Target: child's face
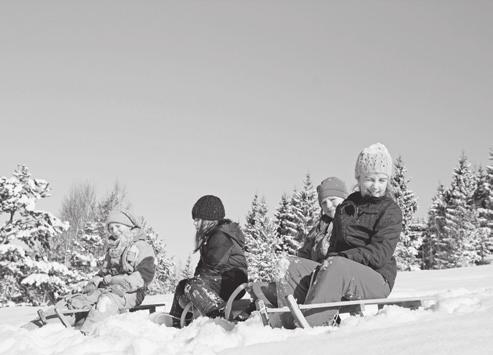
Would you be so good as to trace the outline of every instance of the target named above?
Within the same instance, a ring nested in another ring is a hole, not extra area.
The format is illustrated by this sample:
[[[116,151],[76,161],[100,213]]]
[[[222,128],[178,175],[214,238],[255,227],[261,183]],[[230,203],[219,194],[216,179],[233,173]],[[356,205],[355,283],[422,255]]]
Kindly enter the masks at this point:
[[[198,218],[195,218],[193,221],[194,226],[197,232],[198,231],[199,231],[201,227],[202,223],[202,219]]]
[[[107,226],[110,235],[109,239],[113,241],[118,240],[122,235],[126,235],[131,231],[130,227],[119,223],[112,223]]]
[[[336,208],[339,204],[343,202],[343,199],[339,197],[335,196],[330,196],[321,201],[321,206],[324,214],[333,218],[334,218]]]
[[[369,173],[364,175],[360,176],[358,184],[359,184],[360,191],[363,197],[364,196],[381,197],[385,195],[389,179],[387,175],[382,173]]]

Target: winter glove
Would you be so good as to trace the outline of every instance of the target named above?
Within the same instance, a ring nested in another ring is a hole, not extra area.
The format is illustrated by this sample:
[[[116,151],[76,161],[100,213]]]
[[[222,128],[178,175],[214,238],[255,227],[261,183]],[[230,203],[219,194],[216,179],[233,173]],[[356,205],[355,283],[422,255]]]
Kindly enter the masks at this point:
[[[125,293],[126,293],[124,289],[121,285],[111,285],[110,288],[111,292],[121,297],[124,297]]]
[[[89,281],[82,289],[82,293],[87,294],[92,294],[97,288],[96,284],[92,281]]]
[[[113,276],[109,284],[112,285],[120,285],[124,290],[129,291],[132,287],[127,275],[115,275],[117,276]]]
[[[107,286],[111,284],[112,276],[113,275],[107,274],[109,275],[105,275],[102,280],[102,284],[105,286]]]

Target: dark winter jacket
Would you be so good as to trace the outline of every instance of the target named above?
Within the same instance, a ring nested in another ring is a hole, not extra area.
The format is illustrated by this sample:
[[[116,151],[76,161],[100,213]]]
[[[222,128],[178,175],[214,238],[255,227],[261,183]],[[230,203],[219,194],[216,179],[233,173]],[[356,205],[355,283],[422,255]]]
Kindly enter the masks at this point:
[[[363,197],[358,191],[349,196],[342,204],[337,207],[332,235],[328,252],[328,256],[339,255],[370,267],[382,275],[392,290],[397,272],[396,261],[393,255],[400,236],[402,225],[402,214],[398,205],[389,197]]]
[[[238,224],[227,220],[223,220],[205,236],[205,239],[200,248],[200,259],[195,272],[195,276],[206,277],[219,277],[229,279],[241,278],[241,283],[247,281],[247,263],[245,255],[245,237]]]

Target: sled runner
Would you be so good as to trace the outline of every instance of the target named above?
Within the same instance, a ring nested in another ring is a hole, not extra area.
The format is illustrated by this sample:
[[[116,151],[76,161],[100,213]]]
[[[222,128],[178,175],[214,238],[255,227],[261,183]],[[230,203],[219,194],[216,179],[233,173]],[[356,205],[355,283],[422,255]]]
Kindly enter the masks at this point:
[[[233,293],[226,304],[225,311],[225,319],[232,321],[237,317],[238,313],[243,312],[251,313],[253,309],[259,312],[264,325],[271,325],[270,319],[272,314],[291,313],[296,321],[297,326],[305,328],[310,327],[303,314],[303,310],[310,309],[318,309],[322,310],[331,309],[337,309],[339,314],[348,313],[352,315],[363,315],[366,306],[377,306],[378,310],[382,309],[386,306],[393,305],[410,309],[416,309],[436,304],[437,300],[436,297],[430,296],[399,298],[392,298],[374,299],[343,301],[327,303],[311,304],[306,305],[302,304],[298,305],[292,295],[288,295],[286,299],[288,306],[284,307],[272,307],[272,300],[267,299],[261,289],[268,284],[255,282],[256,283],[245,283],[239,286]],[[252,300],[247,300],[243,299],[235,301],[236,296],[245,289],[251,296]],[[254,308],[251,307],[253,302]]]
[[[39,309],[37,312],[37,318],[22,326],[24,329],[35,329],[56,321],[60,321],[65,327],[72,327],[77,326],[81,320],[84,320],[87,316],[90,308],[74,309],[69,309],[62,307],[58,304],[47,309]],[[156,312],[156,308],[165,306],[165,303],[152,303],[148,304],[142,304],[129,310],[131,312],[146,310],[151,314]]]
[[[388,305],[394,305],[411,309],[416,309],[437,303],[436,297],[431,296],[425,297],[391,298],[359,300],[312,304],[297,304],[293,296],[289,294],[286,298],[288,303],[288,307],[272,308],[265,307],[263,300],[257,300],[257,309],[261,315],[264,325],[270,325],[269,320],[271,314],[280,313],[291,313],[296,321],[297,325],[303,328],[311,328],[303,314],[303,310],[312,309],[337,309],[339,314],[344,313],[349,313],[352,315],[363,315],[366,306],[376,305],[379,310]]]

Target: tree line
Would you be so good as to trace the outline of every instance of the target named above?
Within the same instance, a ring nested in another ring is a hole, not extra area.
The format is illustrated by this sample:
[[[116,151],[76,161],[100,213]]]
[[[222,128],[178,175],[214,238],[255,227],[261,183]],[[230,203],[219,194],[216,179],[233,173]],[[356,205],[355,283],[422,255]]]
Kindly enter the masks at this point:
[[[103,260],[108,236],[104,221],[114,207],[131,208],[125,189],[116,182],[110,192],[102,196],[97,196],[94,186],[88,183],[74,185],[62,202],[58,217],[46,211],[38,210],[35,203],[49,196],[50,188],[48,181],[35,178],[26,166],[20,164],[10,177],[0,177],[0,305],[25,303],[37,305],[52,302],[68,293],[79,291],[85,283],[99,268]],[[493,258],[493,152],[490,152],[489,163],[486,168],[473,169],[465,155],[461,156],[453,172],[450,186],[439,185],[426,218],[416,219],[417,197],[409,187],[410,182],[404,162],[400,157],[395,162],[394,174],[390,181],[395,198],[403,213],[402,234],[395,254],[399,270],[434,269],[469,266],[489,263]],[[317,194],[310,175],[306,174],[300,189],[295,189],[289,194],[284,193],[271,217],[264,197],[255,193],[243,227],[246,238],[246,252],[249,265],[250,280],[274,280],[284,273],[287,255],[294,255],[320,217]],[[192,277],[193,271],[190,255],[182,271],[177,273],[174,257],[169,255],[166,244],[143,217],[142,224],[148,240],[157,253],[156,276],[150,287],[151,293],[158,294],[173,292],[178,278]]]

